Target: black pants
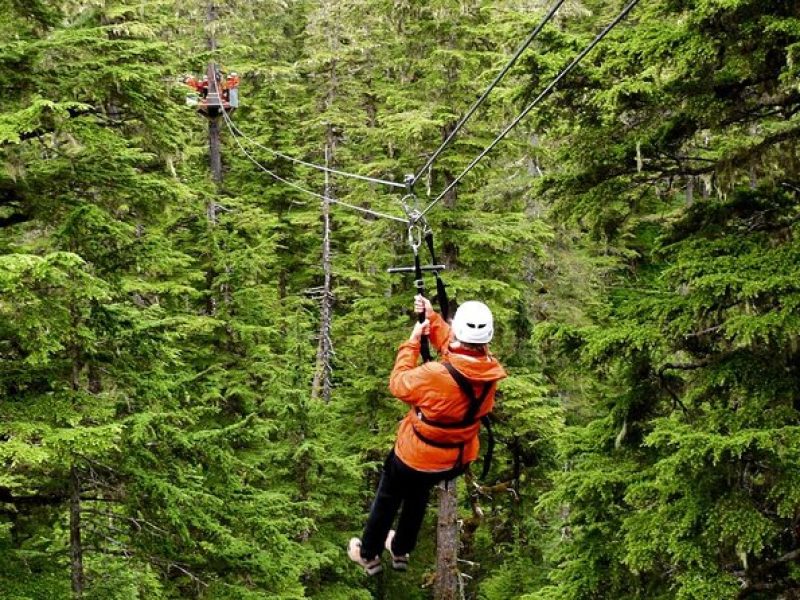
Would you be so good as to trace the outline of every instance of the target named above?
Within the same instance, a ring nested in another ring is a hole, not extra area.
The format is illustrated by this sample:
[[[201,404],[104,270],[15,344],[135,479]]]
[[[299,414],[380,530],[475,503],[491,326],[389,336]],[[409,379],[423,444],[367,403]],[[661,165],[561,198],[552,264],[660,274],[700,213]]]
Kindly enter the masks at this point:
[[[371,560],[382,552],[387,535],[399,509],[400,515],[391,551],[396,555],[408,554],[414,549],[423,520],[431,489],[440,481],[453,479],[463,472],[463,468],[434,473],[418,471],[408,466],[395,456],[393,449],[385,461],[383,471],[378,488],[362,538],[361,554],[364,559]]]

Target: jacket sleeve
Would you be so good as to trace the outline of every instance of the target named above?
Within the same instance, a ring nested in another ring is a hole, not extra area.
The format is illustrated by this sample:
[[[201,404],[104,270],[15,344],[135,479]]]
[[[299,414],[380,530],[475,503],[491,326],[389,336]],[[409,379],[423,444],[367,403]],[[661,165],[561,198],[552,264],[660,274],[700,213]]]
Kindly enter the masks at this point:
[[[417,366],[420,350],[420,343],[416,341],[406,341],[400,346],[390,378],[389,385],[390,392],[399,399],[411,405],[416,405],[423,400],[423,387],[428,369],[425,365]]]
[[[451,331],[450,325],[445,321],[439,313],[434,313],[430,320],[430,341],[440,356],[448,347],[450,341]]]

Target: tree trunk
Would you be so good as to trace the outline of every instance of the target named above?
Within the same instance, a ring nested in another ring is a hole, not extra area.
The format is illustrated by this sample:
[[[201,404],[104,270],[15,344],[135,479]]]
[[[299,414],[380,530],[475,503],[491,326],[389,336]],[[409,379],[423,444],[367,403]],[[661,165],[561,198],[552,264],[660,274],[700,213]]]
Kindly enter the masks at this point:
[[[439,485],[439,506],[437,530],[437,546],[436,577],[434,587],[434,600],[455,600],[460,598],[458,568],[457,564],[459,536],[457,518],[457,496],[456,481],[450,481]]]
[[[217,193],[222,183],[222,167],[220,145],[220,130],[219,117],[209,119],[209,126],[208,135],[209,143],[210,165],[213,179],[217,187]],[[211,1],[207,5],[206,25],[207,29],[207,51],[214,53],[217,49],[217,44],[215,28],[218,17],[218,9],[215,2]],[[209,96],[213,93],[219,94],[219,89],[216,83],[216,66],[213,60],[207,65],[207,72],[209,87]],[[216,206],[209,214],[209,219],[216,223]]]
[[[220,127],[219,118],[209,118],[208,129],[208,137],[210,164],[211,172],[215,187],[206,204],[206,214],[207,222],[211,228],[216,227],[217,223],[217,210],[216,195],[222,186],[222,173]],[[213,265],[213,258],[206,275],[206,280],[208,288],[208,297],[206,309],[207,314],[213,316],[217,311],[217,298],[214,283],[217,273]],[[208,71],[211,75],[215,70],[210,62]]]
[[[101,374],[101,372],[96,362],[90,362],[88,366],[88,390],[93,394],[100,394],[103,389]]]
[[[83,596],[84,584],[83,557],[81,537],[81,513],[80,490],[80,481],[77,468],[73,466],[70,470],[70,479],[69,483],[70,495],[70,521],[69,519],[70,535],[71,579],[73,596],[78,599]]]
[[[331,379],[333,351],[331,336],[331,328],[333,296],[331,287],[332,283],[332,272],[330,242],[330,197],[332,193],[329,175],[326,171],[323,204],[323,238],[322,259],[324,275],[321,303],[321,311],[317,364],[312,390],[312,397],[317,398],[321,397],[326,403],[330,401],[332,389],[332,383]],[[325,155],[326,159],[326,166],[330,167],[332,149],[335,141],[332,129],[329,125]]]
[[[220,190],[223,178],[222,169],[220,128],[219,117],[213,117],[209,109],[208,130],[209,164],[215,187],[206,205],[206,218],[210,227],[215,227],[217,223],[217,209],[216,196]],[[217,48],[215,30],[218,13],[216,3],[212,1],[207,4],[207,15],[206,20],[207,36],[206,41],[208,51],[213,53]],[[206,304],[206,314],[213,316],[217,311],[217,300],[214,288],[214,280],[217,275],[212,263],[206,273],[206,281],[208,288],[208,296]],[[212,60],[207,64],[207,73],[209,89],[208,96],[219,93],[218,87],[216,83],[216,66]]]
[[[312,397],[317,398],[321,397],[326,403],[330,401],[332,389],[331,375],[332,371],[333,348],[331,337],[331,329],[333,298],[332,291],[332,273],[330,239],[331,233],[330,202],[333,192],[329,173],[325,171],[325,185],[322,202],[323,222],[323,239],[322,258],[324,279],[321,294],[319,341],[316,360],[316,368],[312,389]],[[336,99],[338,88],[337,66],[338,42],[338,22],[333,19],[332,12],[335,2],[329,2],[324,5],[323,10],[329,22],[328,46],[332,56],[328,70],[328,88],[325,99],[325,113],[330,112]],[[332,164],[337,141],[335,124],[329,121],[326,130],[325,165],[329,168]]]
[[[218,18],[218,9],[215,2],[213,0],[207,3],[206,28],[206,36],[207,48],[211,53],[217,49],[216,37],[215,33],[216,22]]]
[[[216,186],[215,193],[219,191],[222,185],[223,180],[221,150],[220,122],[218,116],[213,118],[209,118],[208,135],[210,166],[212,178]],[[216,204],[213,199],[209,203],[208,214],[208,218],[211,223],[216,224]],[[209,66],[209,71],[214,70],[214,67]]]

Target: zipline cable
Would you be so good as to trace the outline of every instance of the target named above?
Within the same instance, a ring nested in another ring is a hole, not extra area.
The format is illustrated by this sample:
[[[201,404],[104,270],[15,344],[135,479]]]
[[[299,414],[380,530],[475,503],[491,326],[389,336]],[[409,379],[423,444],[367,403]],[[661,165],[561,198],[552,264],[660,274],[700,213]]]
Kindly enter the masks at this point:
[[[322,200],[327,198],[323,195],[307,189],[291,181],[284,178],[265,167],[256,159],[248,151],[242,144],[231,126],[230,118],[222,106],[221,111],[227,126],[232,137],[241,151],[254,165],[274,179],[286,185],[306,194]],[[357,206],[332,198],[328,197],[327,200],[333,204],[336,204],[352,210],[380,218],[388,219],[407,224],[409,220]]]
[[[471,117],[513,66],[522,54],[535,39],[565,1],[566,0],[557,0],[548,13],[529,35],[505,66],[481,95],[472,105],[435,152],[430,157],[422,168],[414,176],[411,182],[412,186],[417,182],[432,165],[449,144],[464,125]]]
[[[631,0],[618,16],[559,74],[480,154],[433,200],[419,214],[416,218],[419,219],[423,217],[473,169],[495,146],[500,143],[515,126],[548,96],[561,80],[569,74],[582,60],[588,54],[618,25],[637,4],[641,0]]]
[[[335,174],[340,176],[403,189],[407,188],[405,184],[396,182],[348,172],[328,167],[296,158],[281,152],[265,146],[243,133],[232,121],[231,125],[238,135],[248,141],[255,146],[275,156],[279,157],[297,164],[303,165],[320,171]]]

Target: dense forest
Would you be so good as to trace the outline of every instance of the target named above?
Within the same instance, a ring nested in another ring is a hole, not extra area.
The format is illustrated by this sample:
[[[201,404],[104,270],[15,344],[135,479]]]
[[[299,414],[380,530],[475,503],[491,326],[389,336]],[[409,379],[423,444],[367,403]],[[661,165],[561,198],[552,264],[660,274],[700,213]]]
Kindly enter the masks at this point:
[[[623,0],[568,0],[413,188],[422,207],[451,187],[427,215],[453,304],[478,297],[494,310],[497,332],[491,349],[507,368],[493,417],[497,448],[487,479],[457,480],[459,555],[455,590],[435,588],[437,507],[431,506],[409,571],[368,578],[345,555],[347,540],[361,531],[383,461],[405,409],[387,390],[395,352],[413,325],[414,276],[387,274],[387,267],[412,265],[405,224],[379,215],[403,216],[404,189],[323,172],[285,157],[394,183],[419,170],[556,1],[523,0],[0,0],[0,598],[11,600],[168,598],[265,599],[695,600],[800,598],[800,3],[795,0],[643,0],[456,186],[460,173],[625,7]],[[240,76],[238,110],[209,120],[186,105],[186,75],[202,77],[210,63]],[[214,141],[219,140],[220,172],[213,169]]]

